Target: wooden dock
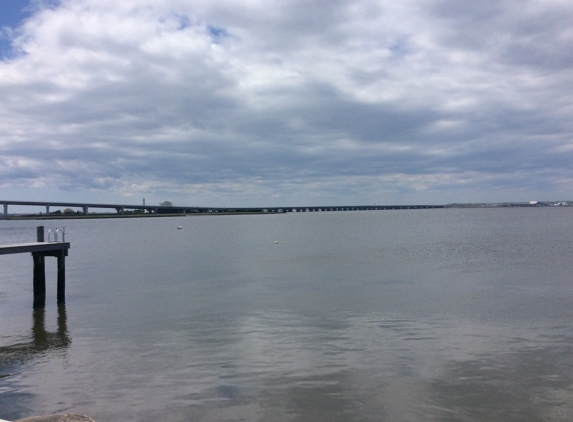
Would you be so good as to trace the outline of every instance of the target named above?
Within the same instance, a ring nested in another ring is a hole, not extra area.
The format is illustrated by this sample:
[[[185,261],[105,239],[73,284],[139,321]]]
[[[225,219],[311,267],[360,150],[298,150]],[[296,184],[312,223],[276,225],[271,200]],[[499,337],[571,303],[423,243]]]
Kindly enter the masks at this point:
[[[29,253],[46,253],[42,256],[58,256],[55,254],[59,251],[66,250],[66,251],[71,247],[69,242],[50,243],[44,242],[34,242],[32,243],[28,243],[5,245],[0,245],[0,255],[31,252]]]
[[[33,260],[33,280],[34,300],[33,304],[34,308],[45,307],[46,288],[45,275],[45,256],[52,256],[57,258],[57,302],[61,304],[65,303],[65,258],[68,254],[70,246],[70,242],[44,242],[44,226],[37,226],[37,242],[6,245],[0,245],[0,255],[22,253],[31,253]]]

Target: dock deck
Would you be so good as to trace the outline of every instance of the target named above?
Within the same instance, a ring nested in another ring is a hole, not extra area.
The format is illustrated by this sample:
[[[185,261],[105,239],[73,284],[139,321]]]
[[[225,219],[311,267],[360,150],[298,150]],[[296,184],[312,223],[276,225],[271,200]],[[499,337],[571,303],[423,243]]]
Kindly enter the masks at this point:
[[[70,243],[68,242],[53,243],[43,242],[33,242],[29,243],[12,244],[4,245],[0,245],[0,255],[23,253],[28,252],[45,256],[51,256],[62,253],[62,250],[66,256],[67,252],[70,247]]]
[[[59,305],[65,303],[65,258],[68,254],[70,247],[70,242],[45,242],[44,230],[44,226],[37,226],[37,242],[14,244],[0,245],[0,255],[23,253],[31,253],[33,260],[33,272],[34,308],[43,308],[45,305],[46,287],[45,276],[45,257],[50,256],[57,258],[57,300]],[[64,231],[63,236],[66,236]]]

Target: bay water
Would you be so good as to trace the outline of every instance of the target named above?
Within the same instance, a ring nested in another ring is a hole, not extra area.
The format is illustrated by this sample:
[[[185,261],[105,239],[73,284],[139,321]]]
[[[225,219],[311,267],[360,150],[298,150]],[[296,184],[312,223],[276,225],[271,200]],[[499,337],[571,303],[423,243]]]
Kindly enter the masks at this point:
[[[71,248],[66,261],[66,306],[56,306],[56,259],[46,257],[47,302],[44,310],[32,310],[32,258],[27,254],[0,256],[0,419],[12,420],[40,414],[85,413],[99,422],[132,421],[493,421],[573,421],[573,207],[541,207],[292,213],[271,215],[210,215],[154,218],[0,221],[0,244],[34,241],[37,224],[50,229],[64,225]]]

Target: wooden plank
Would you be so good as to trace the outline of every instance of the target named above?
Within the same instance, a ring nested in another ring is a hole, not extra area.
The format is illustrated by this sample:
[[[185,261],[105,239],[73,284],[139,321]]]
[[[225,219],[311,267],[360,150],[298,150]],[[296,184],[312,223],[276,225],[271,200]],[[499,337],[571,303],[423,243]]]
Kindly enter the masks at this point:
[[[70,247],[70,243],[68,242],[53,243],[41,242],[36,242],[32,243],[28,243],[5,245],[0,245],[0,255],[10,254],[31,252],[32,253],[53,252],[58,251],[67,251]]]

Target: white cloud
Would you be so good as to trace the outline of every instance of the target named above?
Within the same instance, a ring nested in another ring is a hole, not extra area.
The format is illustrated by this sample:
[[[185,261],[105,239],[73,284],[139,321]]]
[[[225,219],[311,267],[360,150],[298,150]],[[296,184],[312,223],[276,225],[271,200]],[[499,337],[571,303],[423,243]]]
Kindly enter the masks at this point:
[[[17,165],[3,171],[3,186],[22,187],[44,181],[56,195],[89,199],[102,189],[118,197],[152,191],[160,199],[167,196],[179,203],[198,203],[228,194],[228,205],[281,205],[295,201],[311,205],[317,198],[332,203],[454,202],[470,188],[476,200],[528,200],[541,185],[546,193],[564,198],[571,160],[570,104],[572,75],[569,57],[573,36],[566,19],[573,7],[567,2],[506,2],[412,1],[260,2],[70,0],[37,10],[14,32],[13,46],[17,56],[0,62],[0,156],[3,163],[35,162],[36,166]],[[464,180],[463,186],[439,182],[446,179]],[[524,172],[530,177],[507,178]],[[398,178],[400,190],[389,181]]]

